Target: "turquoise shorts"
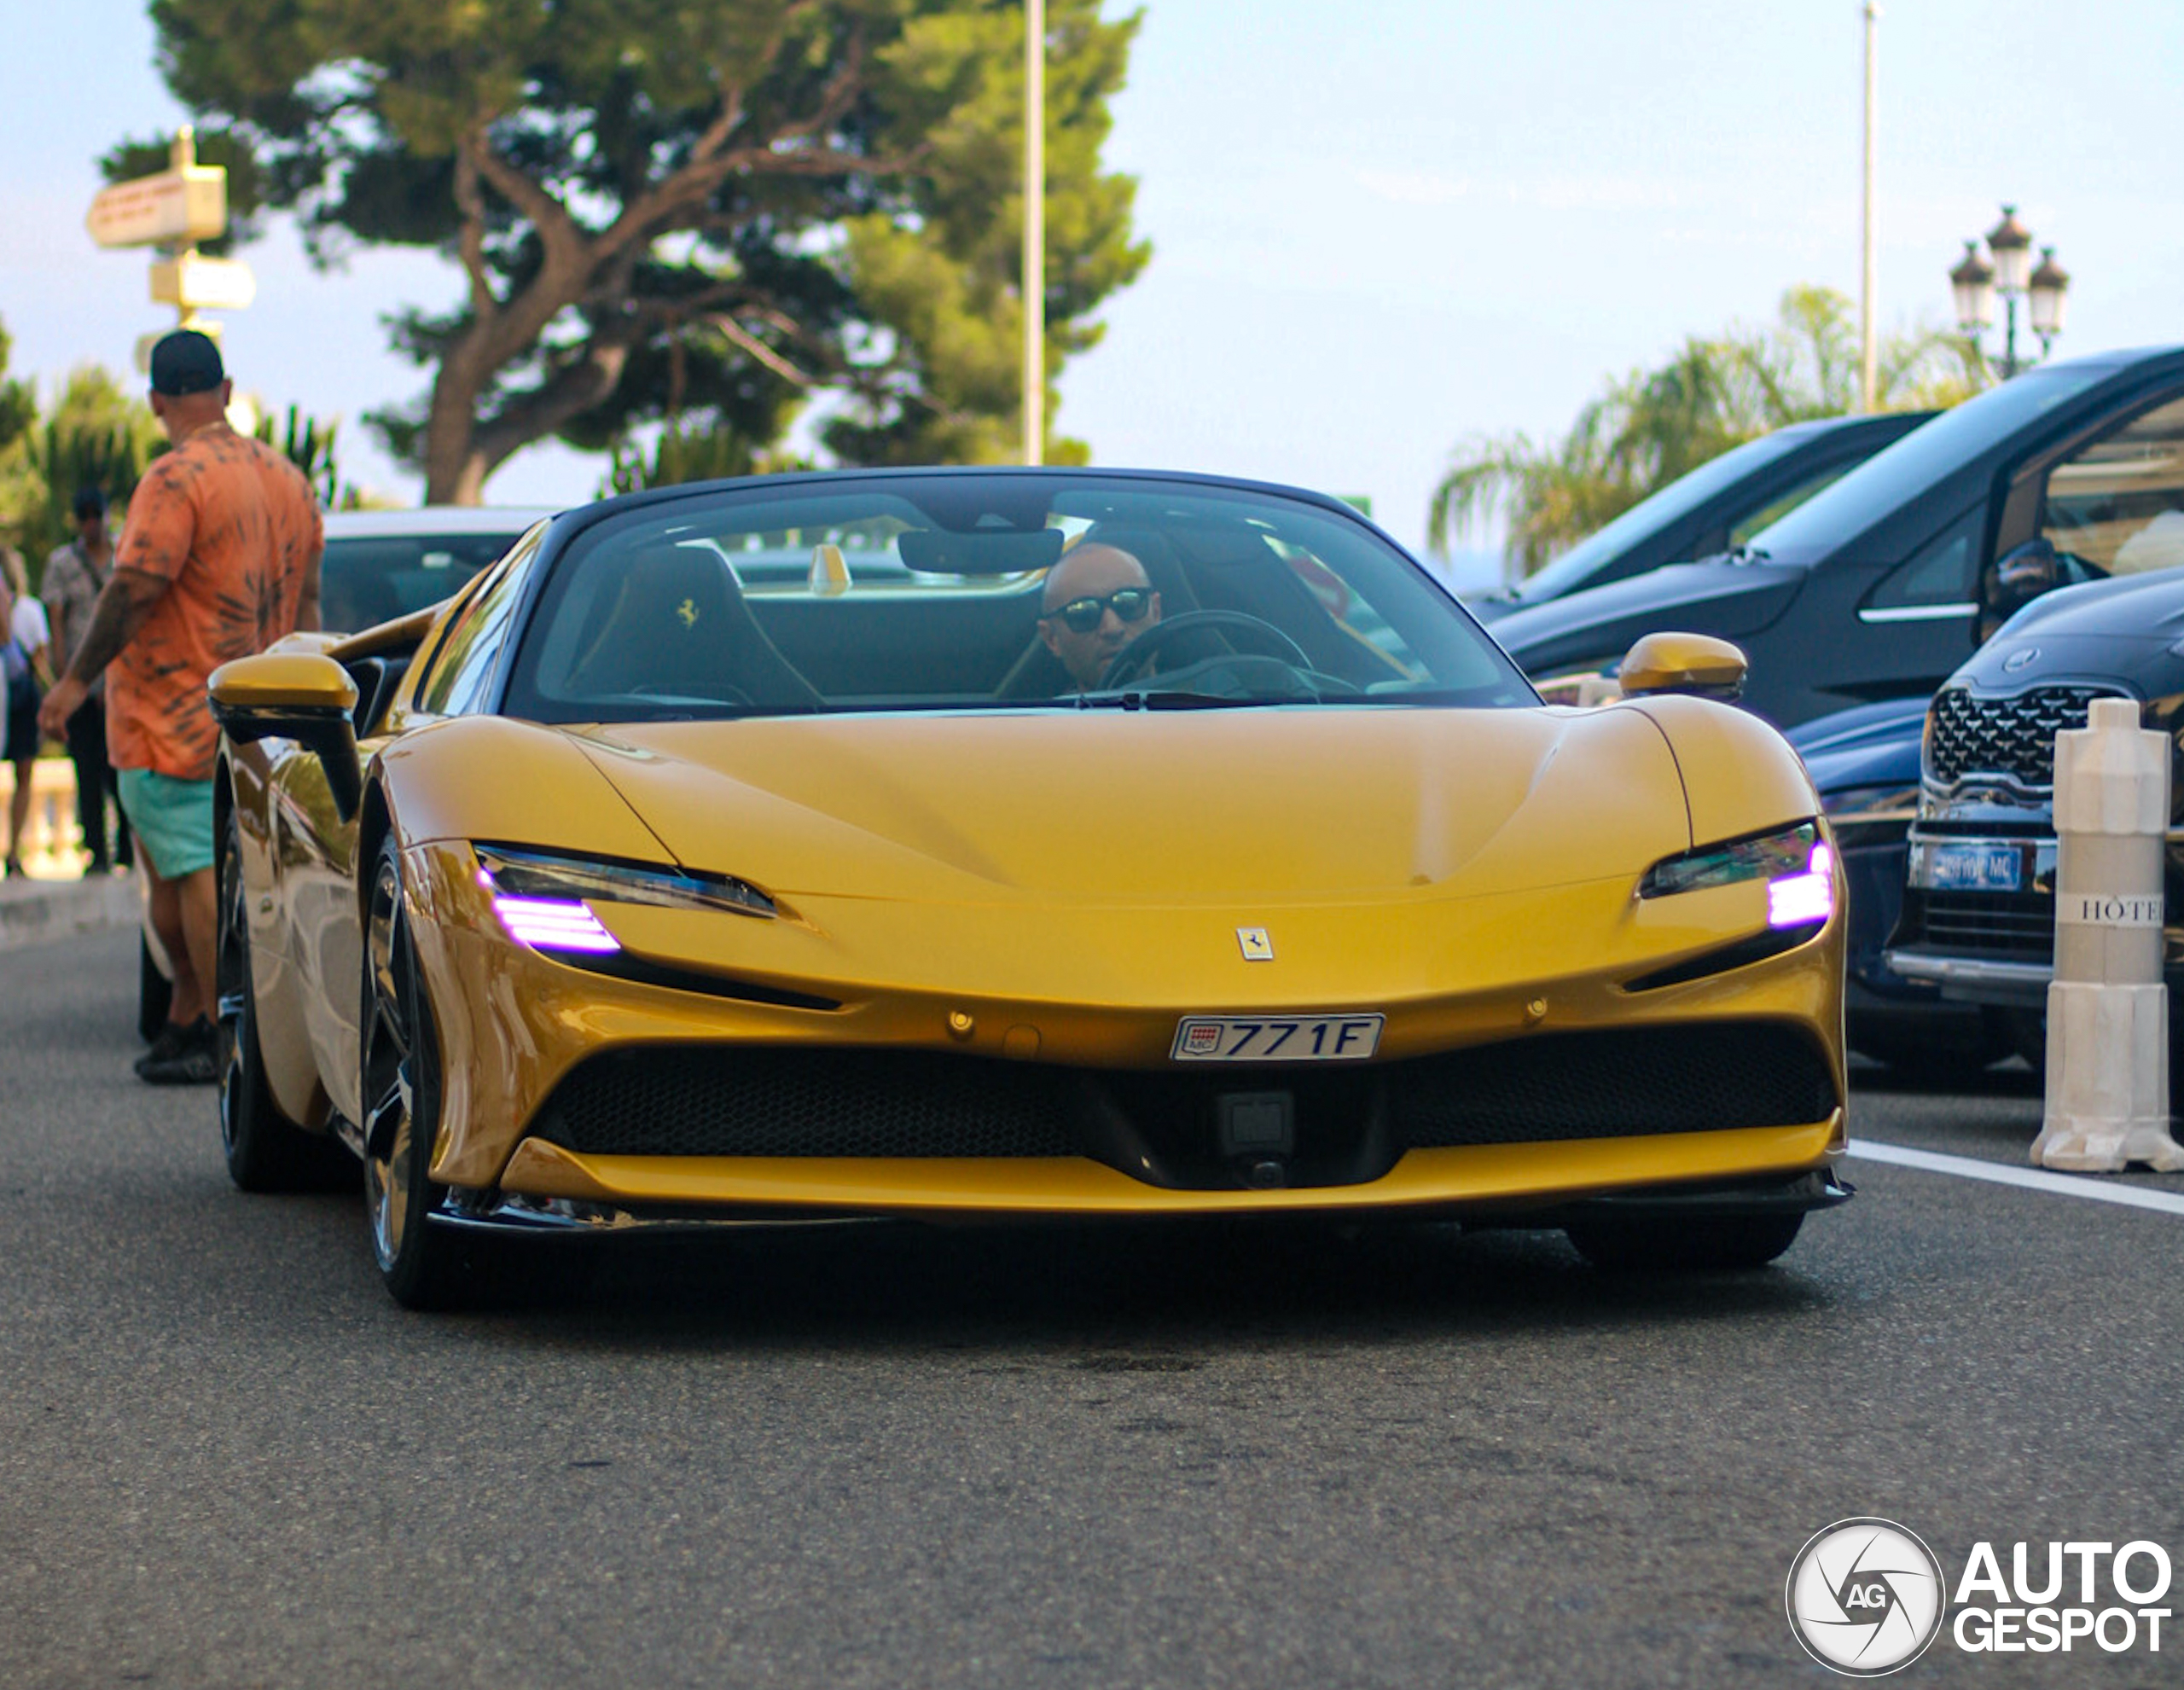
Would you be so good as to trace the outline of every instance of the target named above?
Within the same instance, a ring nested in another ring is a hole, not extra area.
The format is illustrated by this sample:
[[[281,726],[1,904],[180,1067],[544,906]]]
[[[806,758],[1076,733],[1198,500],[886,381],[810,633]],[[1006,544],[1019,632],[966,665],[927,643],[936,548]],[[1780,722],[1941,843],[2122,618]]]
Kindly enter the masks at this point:
[[[117,771],[119,803],[154,872],[164,880],[176,880],[214,865],[212,781],[184,781],[142,769]]]

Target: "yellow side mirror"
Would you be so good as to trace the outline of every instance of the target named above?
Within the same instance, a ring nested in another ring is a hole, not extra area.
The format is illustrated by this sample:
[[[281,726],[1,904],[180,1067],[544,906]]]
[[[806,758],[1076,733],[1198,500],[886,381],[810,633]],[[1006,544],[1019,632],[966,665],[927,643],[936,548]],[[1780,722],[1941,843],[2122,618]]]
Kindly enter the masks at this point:
[[[307,652],[270,652],[225,663],[213,671],[206,684],[211,710],[224,733],[236,745],[270,738],[293,740],[319,758],[338,813],[344,822],[354,816],[361,794],[361,771],[351,719],[359,695],[356,683],[341,665],[326,656]]]
[[[272,652],[233,660],[215,669],[207,684],[212,710],[225,727],[229,717],[244,712],[293,711],[347,712],[354,709],[359,694],[354,681],[340,664],[318,653]]]
[[[1665,631],[1645,635],[1632,646],[1623,661],[1618,677],[1622,692],[1626,698],[1663,694],[1686,694],[1725,700],[1734,700],[1740,693],[1749,668],[1745,652],[1731,642],[1703,635]]]

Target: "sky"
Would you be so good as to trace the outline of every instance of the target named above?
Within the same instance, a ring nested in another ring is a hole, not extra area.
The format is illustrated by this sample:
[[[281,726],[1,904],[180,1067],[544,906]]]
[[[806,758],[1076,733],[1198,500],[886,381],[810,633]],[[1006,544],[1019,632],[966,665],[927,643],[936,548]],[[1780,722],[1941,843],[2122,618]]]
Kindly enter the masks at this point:
[[[1104,308],[1105,340],[1066,369],[1057,429],[1089,441],[1096,463],[1241,473],[1365,497],[1390,534],[1420,549],[1432,489],[1456,448],[1484,434],[1559,432],[1609,375],[1660,359],[1687,334],[1769,319],[1784,289],[1804,282],[1858,290],[1863,15],[1860,0],[1147,0],[1106,162],[1139,178],[1137,223],[1154,256],[1139,281]],[[2084,0],[2068,9],[2007,0],[1888,0],[1879,24],[1879,320],[1889,328],[1945,321],[1948,269],[2007,201],[2073,276],[2062,355],[2184,340],[2184,0]],[[15,339],[9,372],[53,385],[86,359],[127,374],[136,338],[172,320],[145,299],[145,254],[96,249],[82,227],[102,149],[183,120],[158,76],[142,0],[75,0],[69,7],[13,5],[0,95],[10,166],[0,183],[0,319]],[[421,485],[369,438],[360,415],[421,392],[425,374],[389,352],[381,318],[402,305],[452,302],[457,275],[433,254],[358,250],[332,270],[314,270],[286,225],[243,253],[260,279],[258,302],[229,318],[224,343],[238,383],[277,407],[340,418],[347,477],[411,500]],[[602,462],[551,445],[515,458],[488,485],[496,503],[570,503],[595,495]],[[1464,555],[1459,576],[1493,566]]]

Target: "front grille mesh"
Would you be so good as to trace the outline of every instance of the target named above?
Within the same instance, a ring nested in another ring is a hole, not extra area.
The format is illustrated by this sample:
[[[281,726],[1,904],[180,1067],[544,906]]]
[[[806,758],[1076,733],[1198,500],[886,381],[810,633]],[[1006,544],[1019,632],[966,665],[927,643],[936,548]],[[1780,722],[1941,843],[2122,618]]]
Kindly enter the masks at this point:
[[[1053,1070],[927,1054],[766,1048],[701,1048],[615,1051],[584,1062],[557,1089],[544,1135],[577,1151],[603,1154],[775,1157],[1038,1157],[1077,1153],[1055,1095]]]
[[[1298,1071],[1241,1066],[1218,1077],[1204,1071],[1112,1073],[927,1053],[761,1047],[651,1048],[602,1053],[572,1070],[542,1112],[537,1134],[578,1153],[661,1156],[980,1158],[1095,1155],[1135,1169],[1140,1152],[1174,1184],[1217,1183],[1224,1167],[1216,1145],[1212,1106],[1218,1092],[1292,1089],[1298,1101],[1299,1161],[1331,1158],[1369,1179],[1372,1142],[1400,1148],[1538,1142],[1802,1124],[1824,1119],[1838,1102],[1833,1067],[1822,1048],[1797,1028],[1770,1023],[1552,1034],[1409,1060]],[[1129,1152],[1117,1159],[1118,1129]]]
[[[2060,731],[2086,727],[2092,699],[2126,695],[2111,687],[2053,684],[2009,697],[1984,699],[1959,686],[1938,694],[1931,709],[1926,776],[1940,787],[1951,787],[1967,775],[2005,776],[2024,788],[2045,791],[2052,787],[2055,736]]]
[[[1555,1035],[1455,1052],[1403,1065],[1409,1071],[1391,1090],[1397,1130],[1413,1147],[1531,1142],[1547,1139],[1614,1137],[1812,1123],[1826,1118],[1838,1102],[1832,1066],[1813,1040],[1790,1026],[1745,1025]]]
[[[1943,952],[2042,963],[2053,962],[2055,912],[2053,895],[1914,891],[1906,894],[1906,943]]]

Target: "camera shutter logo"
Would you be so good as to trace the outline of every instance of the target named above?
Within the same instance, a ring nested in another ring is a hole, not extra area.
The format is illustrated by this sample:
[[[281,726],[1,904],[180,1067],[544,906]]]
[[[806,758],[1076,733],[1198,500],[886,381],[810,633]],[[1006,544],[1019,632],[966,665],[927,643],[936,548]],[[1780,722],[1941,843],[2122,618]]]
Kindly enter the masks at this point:
[[[1890,1520],[1859,1517],[1838,1522],[1810,1538],[1794,1559],[1786,1585],[1786,1604],[1792,1629],[1805,1649],[1824,1665],[1849,1676],[1877,1677],[1898,1670],[1921,1654],[1941,1629],[1946,1608],[1944,1574],[1931,1549],[1914,1534]]]

